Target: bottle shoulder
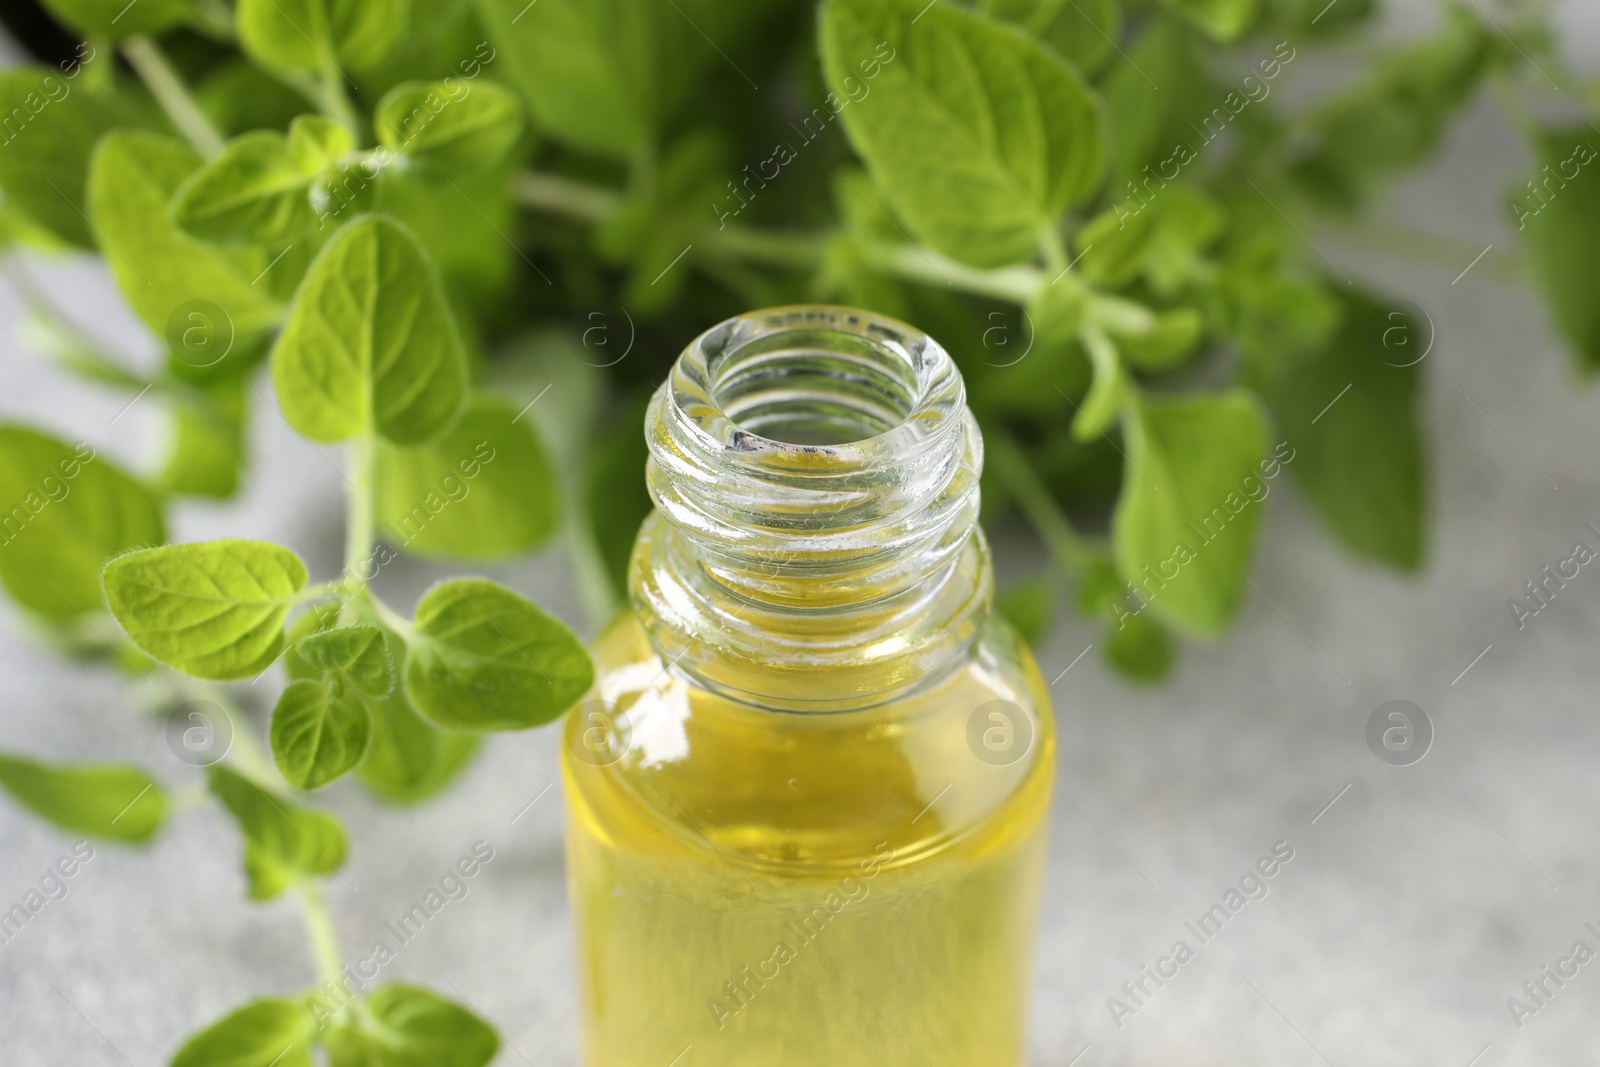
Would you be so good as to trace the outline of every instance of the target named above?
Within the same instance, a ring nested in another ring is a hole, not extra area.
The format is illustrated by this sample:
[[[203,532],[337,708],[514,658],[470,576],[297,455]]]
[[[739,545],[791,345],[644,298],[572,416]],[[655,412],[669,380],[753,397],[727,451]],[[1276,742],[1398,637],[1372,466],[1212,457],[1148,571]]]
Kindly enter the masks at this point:
[[[709,849],[750,865],[825,870],[889,848],[897,861],[949,847],[992,847],[1006,838],[1009,825],[1027,831],[1046,808],[1054,762],[1054,727],[1046,689],[1026,646],[997,615],[983,625],[964,655],[945,665],[930,664],[925,683],[884,703],[854,710],[823,712],[774,711],[740,702],[698,687],[660,658],[639,623],[630,614],[616,621],[595,644],[596,688],[567,722],[564,765],[577,817],[591,820],[594,833],[658,843],[665,834],[692,851]]]

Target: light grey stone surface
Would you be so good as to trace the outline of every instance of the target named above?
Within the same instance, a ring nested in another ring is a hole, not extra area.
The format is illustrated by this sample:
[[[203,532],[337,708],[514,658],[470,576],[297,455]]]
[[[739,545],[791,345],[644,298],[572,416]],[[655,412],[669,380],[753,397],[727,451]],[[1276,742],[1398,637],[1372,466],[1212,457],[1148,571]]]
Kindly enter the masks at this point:
[[[1505,602],[1600,520],[1600,394],[1579,385],[1530,288],[1497,280],[1485,262],[1452,283],[1475,249],[1514,247],[1501,199],[1525,155],[1488,105],[1476,108],[1435,164],[1394,191],[1389,216],[1462,240],[1461,262],[1424,263],[1376,254],[1319,232],[1317,244],[1353,276],[1413,300],[1432,316],[1438,342],[1424,364],[1435,526],[1426,570],[1410,581],[1354,562],[1331,544],[1285,478],[1274,486],[1251,593],[1236,627],[1217,645],[1189,645],[1170,685],[1135,690],[1111,676],[1093,651],[1054,684],[1061,729],[1060,783],[1042,925],[1031,1046],[1038,1067],[1169,1065],[1561,1065],[1594,1062],[1600,963],[1590,964],[1519,1030],[1505,1004],[1521,985],[1600,924],[1600,717],[1596,717],[1600,579],[1587,571],[1520,633]],[[257,994],[300,988],[313,974],[293,901],[245,902],[235,833],[209,805],[183,813],[148,851],[101,846],[71,886],[0,953],[0,1064],[158,1065],[196,1025]],[[572,949],[563,894],[559,787],[510,820],[556,778],[556,732],[550,729],[497,738],[451,793],[423,808],[391,809],[340,783],[326,797],[350,823],[354,848],[345,876],[327,884],[347,955],[357,955],[479,839],[495,847],[495,859],[385,973],[452,990],[503,1027],[503,1064],[576,1065]],[[56,661],[0,609],[0,746],[61,758],[132,758],[177,784],[192,780],[121,676]],[[256,473],[236,505],[183,507],[175,533],[182,539],[244,533],[286,541],[323,574],[336,569],[341,523],[339,456],[295,437],[262,397],[254,430]],[[160,454],[154,399],[135,404],[52,371],[15,339],[19,305],[0,290],[0,418],[36,420],[152,465]],[[120,353],[149,356],[150,348],[97,266],[74,263],[35,268],[54,296]],[[0,905],[20,899],[73,840],[0,803]],[[1421,704],[1438,731],[1432,752],[1415,767],[1388,767],[1367,751],[1363,730],[1373,708],[1396,697]],[[1186,929],[1278,840],[1291,844],[1295,857],[1209,944]],[[550,554],[497,572],[575,624],[580,616],[563,561]],[[1198,954],[1117,1027],[1106,1002],[1181,938]],[[1600,39],[1600,8],[1568,0],[1566,46],[1580,60]],[[1039,657],[1054,679],[1096,636],[1068,620]],[[437,572],[408,562],[385,574],[385,592],[407,604]],[[1426,22],[1410,4],[1399,23]],[[262,713],[265,693],[243,694]]]

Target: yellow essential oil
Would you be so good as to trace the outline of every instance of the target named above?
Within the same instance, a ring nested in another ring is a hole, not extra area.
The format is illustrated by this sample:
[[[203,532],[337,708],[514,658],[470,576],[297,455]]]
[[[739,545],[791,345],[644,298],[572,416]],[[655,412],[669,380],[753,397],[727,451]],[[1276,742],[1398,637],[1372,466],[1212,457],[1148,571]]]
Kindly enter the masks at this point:
[[[647,420],[654,513],[640,532],[631,568],[632,609],[596,643],[596,691],[568,719],[563,765],[568,808],[568,857],[588,1067],[895,1067],[1015,1067],[1024,1061],[1025,1020],[1054,756],[1047,696],[1027,648],[991,610],[991,564],[976,519],[982,446],[953,363],[938,345],[905,324],[848,308],[797,307],[754,313],[725,322],[692,343],[654,399]]]

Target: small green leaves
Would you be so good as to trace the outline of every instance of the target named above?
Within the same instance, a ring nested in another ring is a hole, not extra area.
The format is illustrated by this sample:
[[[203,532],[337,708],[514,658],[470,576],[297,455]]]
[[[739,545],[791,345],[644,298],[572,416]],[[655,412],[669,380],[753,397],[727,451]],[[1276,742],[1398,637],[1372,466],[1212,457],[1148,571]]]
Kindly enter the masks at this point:
[[[320,166],[302,170],[302,160],[292,158],[288,138],[276,131],[256,130],[229,141],[221,153],[192,174],[175,193],[171,209],[175,223],[194,237],[217,242],[267,243],[288,241],[310,226],[314,219],[307,192],[309,180],[319,172]],[[304,162],[321,163],[314,158]]]
[[[124,765],[51,765],[0,752],[0,786],[37,814],[65,830],[92,837],[139,844],[149,841],[162,825],[168,810],[168,799],[157,783],[140,769]]]
[[[417,444],[444,433],[457,419],[466,395],[466,364],[461,342],[437,275],[415,238],[395,220],[381,216],[364,216],[345,226],[332,238],[313,263],[271,357],[274,383],[286,418],[303,434],[317,441],[337,441],[375,431],[398,444]]]
[[[281,695],[273,711],[269,737],[274,759],[285,779],[298,788],[312,790],[329,783],[357,765],[365,753],[370,735],[370,719],[360,693],[337,683],[304,680],[292,682]]]
[[[354,148],[350,132],[339,124],[317,115],[299,115],[292,120],[287,135],[288,149],[292,165],[303,174],[317,174],[338,162]]]
[[[161,506],[152,492],[84,442],[74,446],[26,427],[0,424],[0,582],[20,605],[53,620],[72,621],[101,609],[100,571],[108,557],[165,539]]]
[[[1600,137],[1590,126],[1544,129],[1535,147],[1542,170],[1512,195],[1511,207],[1556,326],[1572,346],[1580,370],[1588,375],[1600,369],[1600,301],[1595,294],[1595,278],[1600,275],[1600,166],[1595,166]]]
[[[283,626],[290,608],[300,601],[308,576],[303,562],[291,550],[267,542],[227,539],[134,551],[113,559],[105,568],[103,578],[107,604],[132,639],[147,653],[175,668],[200,677],[221,680],[237,679],[260,673],[276,659],[284,645]]]
[[[274,710],[269,739],[275,759],[286,780],[302,789],[316,789],[359,765],[369,746],[373,699],[387,695],[394,686],[394,674],[382,630],[369,624],[312,631],[297,642],[290,674],[298,678],[285,689]]]
[[[133,5],[124,0],[42,0],[43,6],[64,23],[83,35],[120,40],[131,36],[154,33],[182,23],[191,15],[196,5],[196,0],[144,0]]]
[[[464,578],[444,582],[430,589],[417,605],[414,631],[407,635],[408,655],[404,673],[405,693],[422,716],[442,728],[480,731],[520,729],[543,724],[559,716],[587,690],[593,679],[593,667],[581,643],[564,625],[515,592],[484,579]]]
[[[422,988],[393,982],[374,991],[353,1027],[331,1030],[325,1038],[332,1067],[485,1067],[498,1051],[499,1040],[494,1030],[475,1014]]]
[[[440,440],[410,449],[380,443],[375,464],[376,497],[375,516],[386,538],[409,553],[477,559],[499,558],[527,551],[542,542],[555,528],[559,505],[554,474],[530,422],[506,401],[480,394],[454,428]]]
[[[370,696],[383,696],[393,688],[394,675],[383,634],[376,626],[356,625],[316,631],[302,638],[296,646],[297,655],[305,665],[332,677],[346,685]]]
[[[188,1039],[172,1060],[171,1067],[312,1067],[311,1048],[313,1034],[313,1018],[303,1003],[284,999],[258,999],[236,1010]]]
[[[219,762],[208,767],[208,786],[238,822],[245,839],[246,868],[252,899],[267,899],[276,895],[300,877],[330,875],[342,865],[347,849],[345,833],[338,821],[327,813],[296,804],[265,789]]]
[[[406,82],[392,88],[379,102],[373,121],[380,143],[405,155],[420,168],[440,175],[469,173],[497,164],[515,145],[522,132],[522,107],[513,93],[489,81],[469,83],[454,79],[446,82]]]
[[[359,779],[376,794],[394,802],[413,803],[433,795],[455,778],[476,751],[480,739],[476,734],[438,729],[418,715],[401,686],[396,685],[388,695],[369,702],[372,738],[367,753],[357,770]],[[397,636],[384,633],[392,659],[404,656],[405,646]]]
[[[361,70],[374,66],[389,54],[406,29],[409,5],[403,0],[239,0],[235,17],[240,42],[246,53],[266,68],[287,72],[314,72],[339,67]]]
[[[166,335],[170,322],[186,305],[207,304],[221,310],[234,334],[243,338],[273,326],[283,309],[265,285],[251,284],[270,264],[270,255],[259,249],[220,250],[179,230],[170,219],[168,205],[175,192],[202,163],[198,155],[184,143],[165,135],[119,130],[102,137],[89,164],[88,209],[108,265],[123,294],[140,318],[159,335]]]
[[[1137,400],[1126,421],[1127,457],[1123,492],[1112,520],[1116,565],[1156,616],[1200,634],[1215,635],[1225,627],[1237,608],[1266,491],[1256,464],[1264,452],[1264,425],[1258,406],[1247,393],[1237,391],[1223,394]]]
[[[1041,228],[1094,189],[1104,168],[1100,107],[1090,90],[1055,54],[1010,27],[951,4],[926,5],[918,0],[830,0],[822,7],[820,40],[826,76],[839,104],[837,109],[853,144],[916,234],[941,251],[979,267],[996,267],[1026,259],[1034,252]],[[863,62],[874,72],[870,93],[862,93]]]

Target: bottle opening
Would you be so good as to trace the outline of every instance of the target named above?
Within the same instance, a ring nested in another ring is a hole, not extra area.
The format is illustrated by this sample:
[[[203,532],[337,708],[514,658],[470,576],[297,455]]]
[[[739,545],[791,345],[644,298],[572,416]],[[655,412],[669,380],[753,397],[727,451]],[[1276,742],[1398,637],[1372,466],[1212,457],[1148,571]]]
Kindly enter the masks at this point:
[[[720,323],[689,344],[654,398],[646,422],[649,489],[658,510],[641,532],[630,588],[635,610],[663,656],[711,688],[769,707],[824,711],[855,707],[917,680],[971,639],[987,610],[990,581],[977,527],[982,446],[957,369],[940,344],[905,323],[858,309],[811,305],[755,311]]]
[[[707,353],[711,400],[735,426],[769,440],[795,445],[832,446],[859,442],[885,434],[904,423],[916,407],[924,386],[906,349],[867,334],[807,326],[766,334]]]

